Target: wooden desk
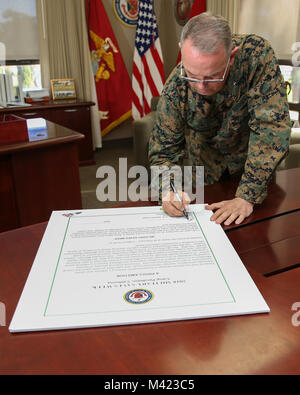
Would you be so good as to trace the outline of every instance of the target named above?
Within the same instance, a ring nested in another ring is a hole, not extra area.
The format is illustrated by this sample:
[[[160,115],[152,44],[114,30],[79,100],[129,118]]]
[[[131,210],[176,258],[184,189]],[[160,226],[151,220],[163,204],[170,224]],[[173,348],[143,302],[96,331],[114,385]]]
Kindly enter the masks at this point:
[[[300,267],[268,278],[256,273],[252,273],[254,280],[272,311],[268,314],[264,314],[162,323],[57,331],[34,333],[10,334],[7,327],[0,327],[0,374],[127,374],[300,374],[300,328],[292,325],[292,305],[296,302],[300,302]],[[0,234],[0,278],[1,300],[6,306],[7,326],[10,322],[47,223],[43,223]]]
[[[296,267],[300,265],[300,211],[295,212],[270,219],[267,218],[263,221],[243,228],[227,230],[227,235],[246,267],[268,276]]]
[[[3,113],[15,114],[23,118],[27,119],[41,117],[52,122],[83,134],[85,138],[79,142],[78,146],[79,162],[80,165],[87,165],[94,164],[93,151],[93,146],[91,122],[90,111],[90,107],[96,103],[79,100],[62,100],[54,102],[34,104],[29,107],[11,107],[0,109],[0,114]]]
[[[245,220],[239,225],[232,224],[228,226],[221,225],[247,268],[251,268],[260,273],[267,275],[280,272],[298,266],[300,262],[300,189],[299,185],[300,173],[300,167],[295,169],[283,170],[276,173],[268,188],[268,195],[263,203],[254,207],[254,212]],[[205,203],[210,203],[233,198],[239,181],[230,180],[221,183],[205,186],[204,197]],[[140,206],[156,204],[153,202],[137,202],[133,204]],[[120,204],[114,207],[123,207],[130,206],[134,203],[130,202]]]
[[[286,250],[281,249],[282,242],[298,241],[299,231],[299,205],[297,201],[298,191],[295,184],[300,172],[296,171],[281,172],[272,187],[276,197],[269,196],[264,204],[256,208],[255,220],[249,221],[246,226],[234,227],[227,227],[226,232],[246,265],[263,296],[271,309],[271,313],[253,315],[173,322],[112,327],[16,334],[10,334],[7,327],[0,327],[0,349],[5,358],[0,358],[0,373],[17,374],[200,374],[300,374],[300,344],[299,327],[293,326],[292,317],[295,312],[291,310],[293,304],[300,301],[300,267],[280,273],[282,261],[286,265]],[[0,301],[5,303],[9,325],[42,237],[47,223],[43,223],[0,234]],[[213,198],[223,199],[235,186],[227,183],[216,188],[224,192],[214,195],[216,186],[208,188]],[[259,259],[260,249],[271,248],[276,245],[278,254],[275,262],[272,255]],[[274,271],[270,266],[261,269],[260,265],[268,263],[278,265],[279,261],[281,266],[276,275],[265,277],[260,273]],[[151,205],[151,202],[139,202],[134,205]],[[128,203],[119,206],[128,206],[134,204]]]
[[[52,210],[67,209],[76,209],[82,207],[79,174],[77,145],[84,137],[83,135],[47,121],[47,129],[43,136],[37,137],[43,139],[20,143],[0,145],[0,199],[1,203],[0,210],[0,232],[7,230],[48,220]]]
[[[239,225],[232,224],[228,226],[223,226],[225,231],[232,231],[256,223],[290,213],[300,211],[300,189],[299,185],[300,175],[300,168],[277,171],[268,188],[268,195],[261,205],[255,205],[253,213]],[[238,181],[229,180],[219,183],[205,186],[204,193],[204,203],[210,204],[219,201],[233,199],[238,185]],[[157,205],[157,202],[140,201],[138,202],[134,202],[134,205],[142,206],[147,205]],[[114,205],[114,207],[130,207],[133,203],[131,202]]]
[[[294,169],[284,170],[275,172],[274,178],[273,178],[268,187],[268,194],[263,203],[254,207],[254,211],[241,225],[236,225],[224,226],[224,230],[243,227],[263,220],[267,218],[273,218],[283,214],[300,210],[300,189],[299,185],[300,173],[300,168],[296,168]],[[211,203],[226,200],[233,199],[238,185],[238,181],[230,181],[232,180],[206,186],[204,196],[205,203]]]
[[[300,189],[298,180],[300,176],[300,168],[277,171],[268,188],[268,196],[261,205],[255,205],[254,211],[242,224],[238,225],[233,224],[223,227],[233,245],[247,268],[252,269],[265,275],[271,275],[298,266],[300,262],[300,229],[299,225],[300,215]],[[221,200],[231,199],[236,189],[238,182],[227,181],[222,183],[207,186],[205,189],[205,201],[209,203],[216,201],[216,196],[219,202]]]

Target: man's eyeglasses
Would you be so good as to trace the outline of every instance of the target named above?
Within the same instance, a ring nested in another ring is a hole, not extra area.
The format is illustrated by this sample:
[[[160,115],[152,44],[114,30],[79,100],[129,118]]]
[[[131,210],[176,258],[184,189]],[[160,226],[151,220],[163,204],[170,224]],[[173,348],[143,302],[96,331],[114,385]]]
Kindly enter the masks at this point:
[[[222,78],[214,79],[206,79],[202,80],[194,78],[187,77],[183,75],[183,65],[181,60],[180,71],[180,78],[184,79],[190,82],[199,83],[203,83],[210,82],[208,83],[219,82],[223,82],[225,78],[226,73],[228,69],[230,58],[230,56],[227,62],[225,70],[223,75]]]

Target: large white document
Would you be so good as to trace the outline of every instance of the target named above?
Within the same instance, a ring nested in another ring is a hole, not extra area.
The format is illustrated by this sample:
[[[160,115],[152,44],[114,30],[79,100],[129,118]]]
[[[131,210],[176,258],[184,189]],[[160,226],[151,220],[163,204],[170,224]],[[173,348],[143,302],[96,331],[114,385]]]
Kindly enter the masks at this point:
[[[123,208],[74,211],[53,211],[9,328],[12,332],[91,327],[201,318],[270,312],[268,306],[238,256],[222,228],[209,220],[212,213],[204,209],[204,205],[191,205],[189,219],[169,217],[160,207]]]

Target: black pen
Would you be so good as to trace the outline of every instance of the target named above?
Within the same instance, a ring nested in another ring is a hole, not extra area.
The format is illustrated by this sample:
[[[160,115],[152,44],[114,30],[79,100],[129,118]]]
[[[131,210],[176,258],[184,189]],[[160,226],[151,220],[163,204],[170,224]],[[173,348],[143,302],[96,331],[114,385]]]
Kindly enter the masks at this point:
[[[176,189],[173,181],[171,180],[170,179],[170,184],[173,191],[176,197],[181,204],[183,204],[182,200]],[[184,208],[183,211],[183,213],[185,217],[189,220],[189,217],[187,212]]]

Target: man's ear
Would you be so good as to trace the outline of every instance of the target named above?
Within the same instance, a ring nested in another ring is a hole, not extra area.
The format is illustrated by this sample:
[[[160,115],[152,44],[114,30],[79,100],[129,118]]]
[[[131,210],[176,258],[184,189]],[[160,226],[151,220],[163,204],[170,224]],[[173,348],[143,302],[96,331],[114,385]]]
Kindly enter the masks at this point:
[[[179,41],[178,45],[181,50],[181,43]]]
[[[236,55],[239,50],[239,47],[235,47],[231,52],[230,59],[230,64],[231,66],[234,62],[234,59]]]

